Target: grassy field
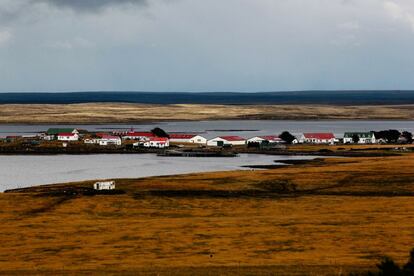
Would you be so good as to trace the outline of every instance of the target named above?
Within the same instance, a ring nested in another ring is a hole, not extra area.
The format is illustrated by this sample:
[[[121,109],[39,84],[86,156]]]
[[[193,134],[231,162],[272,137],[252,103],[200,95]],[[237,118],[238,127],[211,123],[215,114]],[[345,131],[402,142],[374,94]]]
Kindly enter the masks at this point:
[[[272,273],[287,275],[340,275],[350,271],[371,269],[384,254],[390,256],[399,262],[404,262],[414,242],[414,153],[399,156],[367,158],[340,158],[317,160],[312,163],[263,171],[259,170],[194,174],[187,175],[117,180],[117,188],[124,193],[113,195],[90,195],[91,181],[38,187],[0,194],[0,220],[2,224],[0,234],[0,271],[17,274],[71,271],[77,274],[81,271],[85,274],[101,272],[122,271],[126,274],[143,273],[147,274],[190,275],[198,274],[215,275],[264,275]]]
[[[18,105],[9,104],[0,106],[0,123],[62,123],[84,123],[88,124],[95,123],[128,123],[158,120],[199,120],[240,119],[296,119],[300,120],[323,119],[395,119],[410,120],[414,119],[414,109],[413,105],[395,106],[346,106],[300,105],[204,105],[187,104],[167,105],[123,104],[99,103],[92,103],[90,104],[48,105],[44,104]]]

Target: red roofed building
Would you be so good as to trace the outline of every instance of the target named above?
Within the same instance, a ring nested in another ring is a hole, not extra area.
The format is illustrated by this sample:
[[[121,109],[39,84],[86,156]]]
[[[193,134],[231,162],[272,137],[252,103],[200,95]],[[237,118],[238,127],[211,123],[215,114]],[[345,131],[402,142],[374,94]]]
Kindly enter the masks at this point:
[[[205,144],[207,143],[207,139],[199,135],[195,134],[170,134],[170,142],[175,143],[188,143],[201,144]]]
[[[120,136],[116,136],[107,134],[103,134],[99,136],[100,138],[105,139],[118,139],[119,137]]]
[[[334,134],[332,133],[305,133],[301,136],[300,141],[301,143],[305,143],[322,144],[331,144],[335,143],[336,139]]]
[[[238,136],[221,136],[217,137],[207,141],[207,145],[210,146],[215,146],[234,145],[245,145],[246,143],[246,139],[242,137]]]
[[[156,136],[151,132],[129,132],[122,136],[123,139],[138,140],[143,141],[147,141],[151,138]]]
[[[101,138],[99,139],[97,139],[100,146],[116,145],[119,146],[122,144],[122,141],[120,137],[118,136],[111,135],[107,134],[99,134],[97,135]]]
[[[148,141],[144,142],[143,146],[145,147],[152,148],[162,148],[169,147],[169,139],[164,137],[150,137]]]

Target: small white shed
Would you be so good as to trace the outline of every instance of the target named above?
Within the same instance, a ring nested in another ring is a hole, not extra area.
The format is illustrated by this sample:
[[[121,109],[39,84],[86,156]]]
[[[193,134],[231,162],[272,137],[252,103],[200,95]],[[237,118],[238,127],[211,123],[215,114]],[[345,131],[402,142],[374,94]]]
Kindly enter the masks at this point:
[[[93,186],[95,190],[114,190],[115,188],[115,181],[106,181],[104,182],[96,182]]]

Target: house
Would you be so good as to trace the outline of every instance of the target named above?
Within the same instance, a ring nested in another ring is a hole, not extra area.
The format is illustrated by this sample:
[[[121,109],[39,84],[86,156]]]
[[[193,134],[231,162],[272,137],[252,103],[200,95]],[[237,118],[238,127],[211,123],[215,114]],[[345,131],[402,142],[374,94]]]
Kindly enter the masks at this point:
[[[321,144],[332,144],[336,142],[337,141],[334,134],[332,133],[303,133],[303,134],[299,140],[300,143],[304,143]]]
[[[99,145],[102,146],[114,145],[119,146],[122,144],[122,141],[120,137],[106,134],[101,134],[99,139],[95,139],[97,140]]]
[[[344,135],[343,143],[347,144],[350,143],[354,143],[354,138],[355,136],[359,137],[358,143],[361,144],[373,144],[377,142],[376,139],[374,132],[345,132]]]
[[[150,138],[142,144],[144,147],[151,148],[164,148],[169,147],[169,139],[165,137],[153,137],[151,138]],[[137,142],[133,145],[136,146]]]
[[[240,145],[245,145],[246,143],[246,139],[239,136],[221,136],[217,137],[207,141],[207,146],[222,146],[229,145],[233,146]]]
[[[122,139],[129,140],[150,141],[148,140],[156,136],[151,132],[137,132],[133,131],[135,132],[128,132],[122,136]]]
[[[207,138],[204,137],[199,135],[194,135],[196,136],[193,136],[190,140],[191,143],[198,144],[203,144],[203,145],[207,144]]]
[[[247,140],[247,143],[258,143],[260,144],[266,141],[269,143],[276,144],[285,143],[285,141],[280,138],[278,137],[280,136],[273,135],[270,135],[266,136],[256,136],[251,138]]]
[[[171,144],[172,143],[186,143],[201,144],[205,144],[207,143],[207,139],[199,135],[193,134],[170,134],[169,136]]]
[[[104,133],[97,133],[96,136],[91,136],[83,140],[84,143],[87,144],[96,144],[102,146],[114,145],[119,146],[122,144],[122,139],[118,136],[108,134]]]
[[[85,144],[99,144],[99,139],[95,138],[88,138],[83,140]]]
[[[115,181],[106,181],[104,182],[95,182],[93,186],[95,190],[114,190],[115,188]]]
[[[60,141],[78,141],[79,139],[79,135],[76,133],[61,133],[57,134],[57,139]]]
[[[73,128],[49,128],[46,132],[47,136],[56,136],[61,133],[66,133],[79,134],[79,131],[77,129]]]
[[[55,136],[54,135],[50,135],[44,134],[45,135],[41,135],[40,138],[46,141],[51,141],[55,139]]]

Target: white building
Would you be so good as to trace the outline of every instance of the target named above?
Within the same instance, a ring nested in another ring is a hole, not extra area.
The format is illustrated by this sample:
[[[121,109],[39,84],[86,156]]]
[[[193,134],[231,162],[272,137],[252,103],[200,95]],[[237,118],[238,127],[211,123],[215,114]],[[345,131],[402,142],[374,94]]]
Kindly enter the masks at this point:
[[[104,182],[95,182],[93,186],[95,190],[114,190],[115,188],[115,181],[106,181]]]
[[[203,144],[203,145],[207,144],[207,139],[205,137],[198,135],[195,136],[190,139],[191,144],[192,143],[197,144]]]
[[[46,141],[51,141],[55,139],[55,136],[53,135],[45,135],[47,134],[40,136],[40,138]]]
[[[76,133],[60,133],[57,135],[57,139],[60,141],[78,141],[79,139],[79,135]]]
[[[245,145],[246,143],[246,139],[238,136],[220,136],[207,141],[207,145],[210,146],[221,146],[230,145],[234,146],[239,145]]]
[[[169,139],[164,137],[155,137],[151,138],[147,141],[143,142],[142,146],[149,148],[164,148],[169,147]],[[133,145],[136,146],[136,143]],[[139,146],[139,143],[138,144]]]
[[[189,134],[170,134],[170,136],[169,138],[171,143],[185,143],[200,144],[204,144],[204,146],[207,142],[207,140],[206,138],[199,135]]]
[[[121,138],[117,136],[107,135],[102,135],[100,139],[97,139],[100,146],[104,146],[113,145],[120,146],[122,144],[122,140]]]
[[[344,135],[344,139],[343,143],[347,144],[348,143],[354,143],[354,137],[358,136],[358,144],[373,144],[377,142],[375,135],[373,132],[346,132]]]
[[[99,139],[93,138],[89,138],[91,139],[85,139],[83,140],[85,144],[97,144],[99,143]]]
[[[304,133],[299,140],[300,143],[322,144],[333,144],[338,141],[337,140],[334,135],[333,133]]]
[[[285,143],[283,139],[279,138],[279,136],[271,135],[267,135],[269,136],[259,136],[253,137],[247,140],[247,143],[262,143],[263,141],[267,141],[270,143],[277,144],[281,143]]]
[[[155,137],[153,133],[151,132],[129,132],[122,136],[123,139],[130,140],[148,141],[151,140],[149,139]]]

